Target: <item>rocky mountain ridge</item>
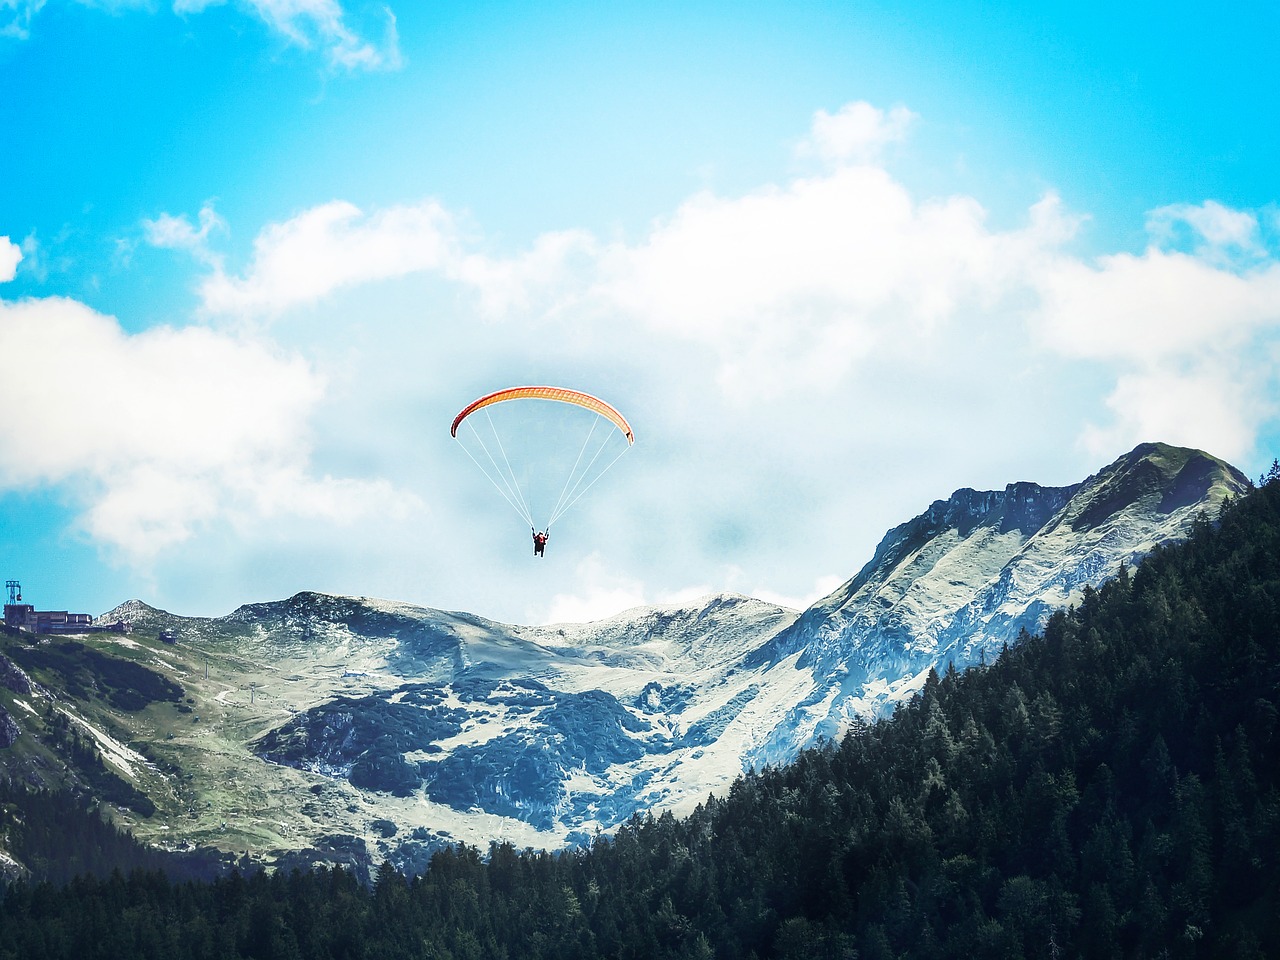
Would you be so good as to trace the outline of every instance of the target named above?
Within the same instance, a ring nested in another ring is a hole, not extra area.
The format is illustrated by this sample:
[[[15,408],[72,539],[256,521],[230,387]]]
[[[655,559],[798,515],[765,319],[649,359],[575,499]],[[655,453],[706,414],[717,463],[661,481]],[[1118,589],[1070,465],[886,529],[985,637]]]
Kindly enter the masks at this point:
[[[552,847],[585,839],[643,809],[688,810],[712,791],[722,793],[745,768],[786,761],[818,737],[837,735],[852,719],[883,714],[920,687],[929,671],[994,658],[1004,644],[1161,543],[1179,539],[1202,511],[1212,516],[1224,498],[1248,486],[1240,472],[1202,452],[1147,443],[1080,483],[1056,488],[1018,481],[999,491],[960,490],[889,531],[860,573],[802,614],[738,595],[712,596],[690,604],[637,608],[599,622],[530,628],[390,601],[303,593],[281,601],[246,605],[221,618],[182,618],[131,600],[102,617],[134,624],[131,637],[97,636],[75,641],[135,662],[183,688],[133,712],[103,699],[81,678],[73,696],[66,665],[15,647],[13,657],[51,691],[52,706],[89,730],[119,774],[160,808],[158,817],[130,820],[143,836],[258,851],[312,851],[320,858],[357,848],[412,868],[440,841],[505,838],[521,846]],[[0,759],[38,778],[48,771],[20,737]],[[37,694],[0,693],[37,739]]]
[[[808,731],[808,736],[834,736],[855,717],[884,714],[905,693],[918,688],[930,668],[964,667],[995,656],[1024,629],[1036,632],[1050,612],[1076,600],[1086,585],[1095,587],[1118,571],[1121,564],[1132,566],[1157,545],[1180,539],[1201,510],[1212,515],[1225,497],[1245,491],[1249,482],[1239,471],[1203,452],[1145,443],[1079,484],[1052,488],[1022,481],[990,493],[963,489],[887,533],[869,563],[854,578],[804,612],[794,625],[777,633],[751,660],[771,663],[796,653],[798,668],[812,670],[816,685],[756,760],[782,760],[793,753],[796,739],[789,728]]]

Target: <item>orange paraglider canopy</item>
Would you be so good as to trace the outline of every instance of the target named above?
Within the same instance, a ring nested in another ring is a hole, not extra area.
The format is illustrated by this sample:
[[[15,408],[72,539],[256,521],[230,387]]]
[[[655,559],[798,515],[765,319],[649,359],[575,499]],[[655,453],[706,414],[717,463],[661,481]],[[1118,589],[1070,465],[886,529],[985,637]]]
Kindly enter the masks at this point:
[[[629,424],[619,411],[605,401],[584,392],[553,386],[521,386],[499,390],[481,397],[466,406],[453,420],[450,435],[456,438],[459,425],[471,414],[490,405],[510,400],[527,399],[539,399],[573,404],[590,410],[611,421],[625,436],[629,445],[634,444],[634,435]]]

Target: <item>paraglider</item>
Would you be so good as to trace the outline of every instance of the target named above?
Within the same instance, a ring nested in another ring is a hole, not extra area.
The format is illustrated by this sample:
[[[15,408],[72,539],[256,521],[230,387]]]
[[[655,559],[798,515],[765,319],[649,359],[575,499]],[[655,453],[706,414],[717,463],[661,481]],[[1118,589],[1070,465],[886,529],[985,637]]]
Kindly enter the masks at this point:
[[[615,407],[591,394],[567,388],[550,386],[522,386],[503,389],[484,395],[463,408],[453,420],[450,431],[493,486],[531,528],[535,556],[543,557],[552,524],[573,507],[635,442],[631,425]]]

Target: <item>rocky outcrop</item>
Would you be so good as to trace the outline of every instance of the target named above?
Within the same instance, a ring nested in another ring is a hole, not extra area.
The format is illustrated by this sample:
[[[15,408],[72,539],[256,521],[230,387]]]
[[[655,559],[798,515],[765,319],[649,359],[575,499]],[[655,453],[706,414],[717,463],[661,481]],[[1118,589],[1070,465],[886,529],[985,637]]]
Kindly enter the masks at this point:
[[[837,737],[856,718],[886,714],[921,687],[929,673],[993,658],[1024,628],[1037,631],[1050,611],[1070,603],[1158,545],[1182,538],[1202,513],[1214,517],[1225,497],[1244,490],[1248,481],[1226,464],[1198,451],[1146,443],[1082,482],[1054,488],[1023,480],[989,492],[963,488],[889,531],[858,575],[802,613],[746,597],[719,594],[680,604],[638,607],[592,623],[519,626],[387,600],[305,593],[213,618],[181,618],[133,601],[104,616],[135,625],[128,657],[107,656],[91,646],[10,647],[11,657],[57,693],[95,708],[108,704],[124,734],[144,741],[153,716],[173,716],[165,756],[204,757],[212,717],[239,718],[218,728],[222,750],[245,750],[234,779],[209,785],[206,765],[192,761],[182,772],[229,807],[257,808],[269,783],[281,823],[304,824],[290,839],[305,856],[355,863],[370,855],[419,866],[440,843],[485,843],[497,835],[532,845],[578,844],[646,809],[690,810],[710,794],[723,795],[746,768],[787,762],[818,737]],[[190,684],[125,702],[123,694],[152,690],[155,671]]]
[[[886,534],[871,561],[848,583],[804,612],[794,625],[780,632],[746,661],[753,666],[778,663],[797,652],[796,668],[812,672],[814,689],[788,716],[754,758],[759,762],[781,762],[815,736],[835,736],[855,717],[889,713],[898,701],[914,692],[932,667],[941,673],[949,663],[959,668],[998,656],[1003,644],[1014,642],[1023,629],[1036,633],[1052,611],[1078,601],[1086,587],[1098,587],[1125,565],[1136,565],[1155,546],[1184,538],[1200,514],[1215,515],[1225,497],[1245,492],[1249,481],[1233,467],[1201,451],[1145,443],[1079,484],[1054,488],[1021,481],[999,491],[961,490]]]
[[[0,749],[6,749],[12,746],[17,740],[22,732],[16,721],[4,708],[0,706]]]
[[[28,675],[21,668],[6,657],[0,654],[0,684],[17,694],[30,695],[33,691],[33,685]]]

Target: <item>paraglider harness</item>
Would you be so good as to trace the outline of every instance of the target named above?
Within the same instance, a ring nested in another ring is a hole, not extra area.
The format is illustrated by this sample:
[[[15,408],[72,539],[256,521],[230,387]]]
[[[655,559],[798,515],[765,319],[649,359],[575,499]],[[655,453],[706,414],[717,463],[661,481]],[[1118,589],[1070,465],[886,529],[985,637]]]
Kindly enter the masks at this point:
[[[549,530],[544,532],[538,532],[535,528],[531,527],[531,533],[533,534],[534,552],[535,556],[543,557],[546,544],[549,538]]]

